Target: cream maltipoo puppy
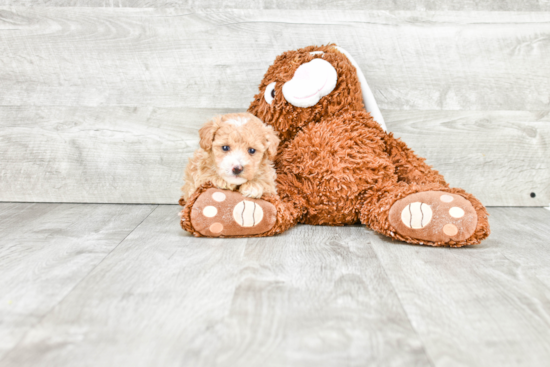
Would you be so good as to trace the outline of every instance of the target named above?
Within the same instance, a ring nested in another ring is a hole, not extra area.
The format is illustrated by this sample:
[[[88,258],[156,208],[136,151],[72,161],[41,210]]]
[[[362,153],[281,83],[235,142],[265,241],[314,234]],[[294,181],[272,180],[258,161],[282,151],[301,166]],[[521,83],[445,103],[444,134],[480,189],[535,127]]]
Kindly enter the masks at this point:
[[[275,180],[276,174],[272,161],[276,155],[279,139],[271,126],[267,126],[260,120],[251,114],[247,113],[235,113],[218,116],[208,122],[199,130],[200,142],[200,147],[189,160],[185,173],[185,183],[182,188],[184,201],[187,201],[196,189],[206,182],[210,182],[221,189],[237,190],[247,197],[259,198],[264,194],[276,194]]]

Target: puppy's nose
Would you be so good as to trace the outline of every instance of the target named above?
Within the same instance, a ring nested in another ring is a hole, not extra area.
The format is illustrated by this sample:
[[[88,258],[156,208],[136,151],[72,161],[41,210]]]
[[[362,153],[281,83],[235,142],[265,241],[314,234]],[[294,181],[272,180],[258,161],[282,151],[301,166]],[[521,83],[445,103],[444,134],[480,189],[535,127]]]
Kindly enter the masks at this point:
[[[243,167],[241,166],[236,166],[232,168],[232,172],[236,175],[240,174],[243,171]]]

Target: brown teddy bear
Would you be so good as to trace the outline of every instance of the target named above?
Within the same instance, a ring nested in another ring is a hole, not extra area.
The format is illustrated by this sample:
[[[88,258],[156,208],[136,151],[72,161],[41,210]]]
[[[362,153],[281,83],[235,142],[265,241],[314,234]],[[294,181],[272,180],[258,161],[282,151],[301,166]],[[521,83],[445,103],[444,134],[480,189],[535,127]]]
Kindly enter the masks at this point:
[[[478,244],[490,234],[486,208],[475,198],[461,189],[450,188],[443,177],[429,166],[399,139],[386,132],[382,117],[361,71],[347,52],[333,44],[319,47],[313,46],[282,53],[269,68],[248,111],[276,129],[281,140],[275,161],[278,194],[257,199],[244,198],[238,191],[219,190],[210,184],[200,187],[186,202],[180,201],[184,208],[181,213],[181,227],[197,236],[220,237],[270,236],[282,232],[298,223],[318,225],[343,225],[361,222],[373,230],[395,239],[417,244],[457,247]]]

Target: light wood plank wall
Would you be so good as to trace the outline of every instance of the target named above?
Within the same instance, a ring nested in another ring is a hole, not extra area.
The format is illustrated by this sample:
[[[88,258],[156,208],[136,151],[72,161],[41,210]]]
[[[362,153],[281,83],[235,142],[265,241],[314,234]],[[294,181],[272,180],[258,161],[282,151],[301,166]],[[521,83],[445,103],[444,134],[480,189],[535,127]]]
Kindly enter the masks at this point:
[[[550,197],[550,1],[397,1],[349,2],[263,1],[186,1],[8,1],[0,1],[0,201],[140,203],[176,203],[187,158],[198,145],[197,129],[213,114],[246,110],[266,69],[279,53],[312,44],[336,43],[352,53],[366,75],[391,130],[446,176],[451,184],[476,194],[487,206],[548,206]]]

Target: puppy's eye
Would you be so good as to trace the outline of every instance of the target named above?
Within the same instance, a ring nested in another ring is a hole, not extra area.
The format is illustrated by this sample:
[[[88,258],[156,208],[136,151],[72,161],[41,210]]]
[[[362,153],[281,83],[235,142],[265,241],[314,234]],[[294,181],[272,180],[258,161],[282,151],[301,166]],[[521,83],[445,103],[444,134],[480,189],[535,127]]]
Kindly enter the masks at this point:
[[[266,88],[264,93],[264,97],[265,101],[269,104],[273,104],[272,103],[275,97],[275,90],[276,82],[271,82]]]
[[[225,151],[229,151],[230,149],[230,147],[228,146],[222,146],[222,150]]]
[[[250,155],[251,153],[251,155],[255,153],[257,151],[253,148],[249,148],[248,151]]]

